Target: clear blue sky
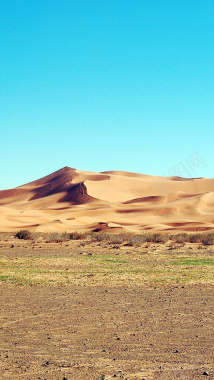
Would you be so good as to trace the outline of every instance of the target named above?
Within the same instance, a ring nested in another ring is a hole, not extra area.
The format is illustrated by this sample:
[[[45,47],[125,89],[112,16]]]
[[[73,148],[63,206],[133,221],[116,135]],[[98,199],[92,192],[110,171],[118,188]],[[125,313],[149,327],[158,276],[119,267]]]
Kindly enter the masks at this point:
[[[10,188],[36,179],[66,166],[92,171],[123,170],[155,175],[167,175],[170,169],[180,163],[185,163],[186,158],[195,152],[199,153],[205,162],[196,168],[196,176],[213,177],[214,157],[213,151],[214,131],[214,0],[149,0],[0,0],[0,152],[1,166],[0,189]]]

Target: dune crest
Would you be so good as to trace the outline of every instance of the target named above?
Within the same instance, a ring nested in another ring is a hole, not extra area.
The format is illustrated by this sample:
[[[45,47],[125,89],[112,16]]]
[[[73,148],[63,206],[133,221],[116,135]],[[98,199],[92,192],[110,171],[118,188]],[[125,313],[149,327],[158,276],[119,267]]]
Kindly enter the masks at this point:
[[[160,177],[120,171],[109,171],[98,173],[77,170],[69,167],[65,167],[42,178],[19,187],[12,189],[0,191],[0,231],[14,231],[25,228],[43,232],[50,231],[74,231],[79,230],[83,231],[92,230],[98,231],[102,230],[123,230],[137,232],[144,230],[165,231],[201,231],[214,229],[214,179],[200,178]]]

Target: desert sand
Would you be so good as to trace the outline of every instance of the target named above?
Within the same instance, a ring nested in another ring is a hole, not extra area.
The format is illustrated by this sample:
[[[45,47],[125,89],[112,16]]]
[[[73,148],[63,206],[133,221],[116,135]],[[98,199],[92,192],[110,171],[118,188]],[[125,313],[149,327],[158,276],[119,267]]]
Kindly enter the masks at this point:
[[[22,229],[29,229],[38,232],[61,231],[92,231],[109,230],[117,232],[121,230],[139,232],[144,230],[161,231],[205,231],[214,229],[214,179],[202,178],[196,178],[166,177],[154,176],[118,171],[113,171],[97,173],[77,170],[69,167],[65,167],[36,181],[12,189],[0,191],[0,231],[16,231]]]

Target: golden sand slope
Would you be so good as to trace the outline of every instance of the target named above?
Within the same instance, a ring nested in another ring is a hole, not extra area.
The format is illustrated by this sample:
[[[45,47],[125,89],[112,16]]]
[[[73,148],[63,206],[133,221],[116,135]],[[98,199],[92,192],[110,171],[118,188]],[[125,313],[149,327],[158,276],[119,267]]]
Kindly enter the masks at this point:
[[[178,177],[160,177],[115,171],[98,173],[88,172],[76,170],[69,167],[65,167],[41,179],[13,189],[0,191],[0,231],[7,231],[23,229],[34,229],[35,231],[96,230],[112,229],[116,230],[122,228],[129,231],[152,230],[164,231],[171,230],[199,231],[203,230],[214,229],[214,179],[203,178],[199,179],[186,179]]]

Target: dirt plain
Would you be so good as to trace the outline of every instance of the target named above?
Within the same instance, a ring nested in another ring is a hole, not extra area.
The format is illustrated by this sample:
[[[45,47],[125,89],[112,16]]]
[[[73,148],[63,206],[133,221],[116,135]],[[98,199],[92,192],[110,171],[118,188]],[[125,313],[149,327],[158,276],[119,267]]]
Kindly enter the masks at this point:
[[[213,322],[214,300],[214,251],[212,247],[204,247],[198,244],[143,244],[133,247],[112,244],[76,241],[56,243],[47,243],[41,240],[33,241],[22,241],[6,235],[0,241],[1,275],[0,355],[1,360],[0,377],[4,379],[80,380],[85,379],[165,379],[214,379],[214,331]]]

